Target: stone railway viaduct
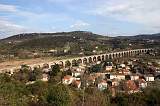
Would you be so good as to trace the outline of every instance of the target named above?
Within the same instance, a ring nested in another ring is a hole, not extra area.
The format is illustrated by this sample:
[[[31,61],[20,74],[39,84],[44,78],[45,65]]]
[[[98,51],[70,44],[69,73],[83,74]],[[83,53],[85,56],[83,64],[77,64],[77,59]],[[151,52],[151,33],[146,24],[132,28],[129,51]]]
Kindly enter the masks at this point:
[[[50,67],[55,64],[59,64],[62,67],[70,66],[70,67],[74,66],[75,63],[80,64],[90,63],[99,61],[103,61],[109,59],[118,58],[133,56],[137,54],[143,54],[154,50],[152,49],[148,48],[150,49],[138,49],[132,50],[122,51],[110,53],[95,55],[80,57],[68,59],[56,60],[51,62],[45,63],[36,64],[28,65],[31,69],[34,69],[36,67],[43,67],[47,65],[49,67]],[[4,72],[8,71],[6,72],[10,72],[12,73],[21,68],[21,66],[16,67],[10,68],[0,69],[0,73]]]

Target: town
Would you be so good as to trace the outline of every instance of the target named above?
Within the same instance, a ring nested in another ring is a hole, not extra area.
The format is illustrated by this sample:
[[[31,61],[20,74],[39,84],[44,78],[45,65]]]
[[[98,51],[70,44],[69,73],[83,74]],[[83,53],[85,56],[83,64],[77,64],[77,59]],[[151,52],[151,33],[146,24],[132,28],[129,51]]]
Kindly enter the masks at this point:
[[[115,92],[119,91],[120,92],[132,93],[139,92],[145,88],[151,83],[160,78],[160,71],[158,67],[156,67],[150,62],[145,63],[145,61],[138,58],[129,58],[129,56],[126,60],[121,58],[117,59],[112,58],[105,61],[101,61],[101,59],[96,61],[96,60],[91,63],[87,63],[87,60],[83,63],[80,62],[79,64],[75,62],[70,68],[70,66],[63,68],[62,64],[56,64],[50,67],[46,64],[43,64],[43,66],[40,70],[42,71],[42,81],[48,81],[50,76],[51,72],[57,70],[55,69],[56,65],[58,67],[57,72],[52,72],[58,75],[58,71],[64,73],[62,74],[60,83],[71,86],[74,86],[75,88],[82,89],[86,87],[96,87],[101,91],[106,89],[110,89],[112,93],[113,96],[115,96]],[[22,66],[21,72],[22,71],[28,66]],[[36,82],[31,80],[32,81],[28,82],[26,83],[28,84]],[[34,71],[38,69],[34,68],[36,69],[31,70],[34,74]],[[152,54],[147,54],[150,55],[154,55]],[[151,52],[146,52],[149,53]],[[142,54],[137,54],[140,55]],[[146,67],[144,66],[147,65]]]
[[[160,31],[160,0],[77,0],[0,0],[0,106],[160,106]]]
[[[48,82],[53,84],[56,85],[62,84],[66,86],[70,87],[78,92],[79,91],[84,91],[89,88],[93,89],[93,88],[98,90],[101,92],[108,91],[111,95],[112,98],[115,98],[119,93],[128,94],[132,94],[136,93],[141,92],[148,87],[150,87],[159,86],[157,82],[159,82],[160,78],[160,62],[157,58],[157,60],[153,60],[153,57],[157,56],[159,54],[155,51],[150,49],[147,49],[149,50],[141,53],[139,52],[135,53],[137,54],[124,55],[123,57],[119,56],[110,56],[106,59],[99,57],[88,60],[80,61],[81,60],[73,61],[72,64],[67,61],[65,65],[65,67],[60,61],[58,65],[57,63],[51,65],[45,64],[44,63],[42,67],[34,67],[32,68],[27,65],[21,65],[21,67],[18,71],[14,72],[6,71],[2,74],[7,75],[8,75],[16,80],[20,81],[24,83],[28,86],[33,85],[40,81],[44,82],[44,83]],[[35,96],[32,97],[35,98]]]

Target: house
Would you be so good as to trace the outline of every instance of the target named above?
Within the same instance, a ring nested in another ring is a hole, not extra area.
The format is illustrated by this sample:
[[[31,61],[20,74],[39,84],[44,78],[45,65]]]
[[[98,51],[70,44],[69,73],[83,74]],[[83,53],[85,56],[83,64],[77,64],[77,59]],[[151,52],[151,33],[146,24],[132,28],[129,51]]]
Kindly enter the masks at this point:
[[[126,70],[130,70],[130,67],[128,66],[126,66]]]
[[[81,66],[79,67],[74,67],[70,70],[73,72],[71,72],[73,77],[77,77],[82,75],[85,71],[85,67]]]
[[[108,85],[106,81],[105,80],[101,80],[98,84],[98,89],[101,91],[105,90],[106,88],[107,90],[107,85]]]
[[[132,61],[128,61],[128,65],[132,65],[134,63]]]
[[[108,72],[112,71],[112,66],[106,66],[106,71],[110,71]]]
[[[80,80],[77,80],[73,81],[72,85],[77,88],[80,88],[81,86],[81,81]]]
[[[72,71],[72,75],[73,77],[77,77],[82,75],[82,72]]]
[[[81,72],[85,72],[86,67],[84,66],[78,66],[80,67],[76,68],[76,71]]]
[[[62,79],[62,83],[68,85],[69,85],[73,82],[75,78],[69,75],[68,75],[64,76],[64,78]]]
[[[139,86],[140,87],[138,88],[143,89],[147,87],[147,83],[144,79],[140,79],[138,80]]]
[[[130,94],[131,93],[135,93],[139,91],[138,88],[138,87],[134,81],[132,80],[127,80],[125,83],[125,88],[124,86],[125,91],[128,91],[126,92]]]
[[[106,77],[105,75],[107,74],[105,73],[95,73],[94,75],[96,78],[101,77],[103,79],[107,78]]]
[[[48,79],[48,74],[42,74],[42,79],[40,80],[44,81],[48,81],[49,77]]]
[[[120,64],[121,69],[122,68],[125,68],[126,65],[124,64]]]
[[[49,68],[43,68],[42,71],[43,73],[47,73],[51,71],[51,69]]]
[[[132,73],[128,70],[124,69],[123,69],[117,72],[120,74],[128,75]]]
[[[145,76],[147,82],[148,81],[154,81],[154,76],[150,74]]]
[[[113,79],[112,82],[112,87],[115,87],[119,85],[119,81],[115,79]]]
[[[139,75],[130,75],[131,80],[138,80],[139,79]]]
[[[111,74],[110,76],[110,80],[111,79],[124,80],[125,80],[125,75],[123,74]]]
[[[91,75],[87,78],[87,81],[86,85],[88,86],[94,84],[95,82],[96,77],[95,76],[91,76]]]

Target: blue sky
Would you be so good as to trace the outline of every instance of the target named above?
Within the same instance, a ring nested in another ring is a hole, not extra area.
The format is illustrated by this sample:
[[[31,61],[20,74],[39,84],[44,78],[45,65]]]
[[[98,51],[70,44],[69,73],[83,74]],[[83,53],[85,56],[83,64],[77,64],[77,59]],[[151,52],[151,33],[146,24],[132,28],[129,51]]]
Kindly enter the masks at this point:
[[[52,32],[71,31],[80,30],[89,31],[100,34],[112,36],[127,35],[132,35],[144,33],[158,33],[160,28],[160,22],[159,24],[160,16],[160,0],[154,0],[154,2],[151,0],[0,0],[0,39],[14,34],[30,32]]]

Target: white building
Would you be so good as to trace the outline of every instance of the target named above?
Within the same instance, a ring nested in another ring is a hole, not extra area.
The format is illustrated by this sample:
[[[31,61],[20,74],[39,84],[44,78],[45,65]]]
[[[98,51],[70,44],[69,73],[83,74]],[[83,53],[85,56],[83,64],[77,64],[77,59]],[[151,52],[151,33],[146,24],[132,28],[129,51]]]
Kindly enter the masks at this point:
[[[106,71],[111,71],[112,70],[112,66],[106,66]]]
[[[125,68],[126,65],[124,64],[120,64],[120,67]]]
[[[119,81],[115,79],[113,79],[112,82],[112,86],[114,87],[119,85]]]
[[[132,75],[130,76],[131,80],[138,80],[139,79],[139,75]]]
[[[152,75],[147,75],[146,77],[145,75],[146,81],[155,81],[154,78],[154,76]]]
[[[121,74],[111,74],[110,76],[110,80],[111,79],[124,80],[125,80],[125,75]]]
[[[42,74],[42,79],[40,80],[44,81],[48,81],[48,79],[49,79],[47,74]]]
[[[81,72],[73,71],[72,74],[73,77],[77,77],[82,75],[82,73]]]

